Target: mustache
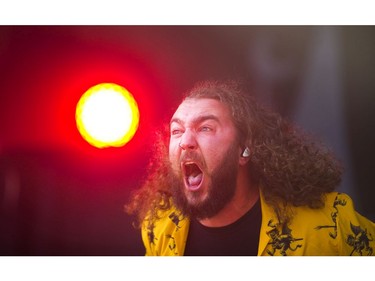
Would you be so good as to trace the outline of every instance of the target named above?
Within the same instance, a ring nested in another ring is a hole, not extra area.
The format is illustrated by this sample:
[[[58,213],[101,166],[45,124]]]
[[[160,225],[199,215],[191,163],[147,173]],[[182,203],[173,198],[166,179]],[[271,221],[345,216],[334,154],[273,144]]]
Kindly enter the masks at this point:
[[[186,162],[189,161],[195,162],[203,165],[205,163],[203,158],[200,154],[195,151],[186,150],[188,151],[183,151],[180,156],[180,160],[179,158],[180,163]]]

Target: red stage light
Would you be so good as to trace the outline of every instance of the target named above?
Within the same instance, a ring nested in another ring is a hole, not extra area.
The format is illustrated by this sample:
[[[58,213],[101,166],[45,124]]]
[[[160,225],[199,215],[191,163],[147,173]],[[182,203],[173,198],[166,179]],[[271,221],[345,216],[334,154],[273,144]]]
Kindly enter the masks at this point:
[[[114,147],[122,147],[132,139],[138,128],[140,115],[137,103],[131,93],[122,86],[112,83],[102,83],[88,89],[82,96],[79,101],[76,108],[76,121],[77,127],[80,133],[85,140],[92,145],[99,148]]]

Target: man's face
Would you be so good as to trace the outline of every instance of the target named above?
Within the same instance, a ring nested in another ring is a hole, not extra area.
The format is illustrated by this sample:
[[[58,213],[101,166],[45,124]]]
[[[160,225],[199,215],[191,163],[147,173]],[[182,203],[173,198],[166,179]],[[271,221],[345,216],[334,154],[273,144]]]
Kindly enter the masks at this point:
[[[186,214],[200,218],[205,218],[213,216],[225,206],[233,196],[235,190],[239,159],[241,149],[237,140],[237,132],[232,120],[230,112],[226,105],[215,99],[187,99],[180,105],[171,120],[170,129],[169,159],[171,164],[173,192],[177,206]]]

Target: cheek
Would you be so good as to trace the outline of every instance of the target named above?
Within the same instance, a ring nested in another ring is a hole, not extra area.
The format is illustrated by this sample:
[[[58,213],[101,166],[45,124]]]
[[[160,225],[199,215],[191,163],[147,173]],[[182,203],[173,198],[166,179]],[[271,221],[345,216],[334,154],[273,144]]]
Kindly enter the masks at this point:
[[[201,148],[201,153],[203,158],[205,162],[206,167],[209,173],[213,173],[212,172],[217,166],[217,165],[223,161],[223,155],[222,150],[220,147],[216,147],[215,149],[215,145],[211,145],[202,150]]]
[[[179,158],[178,149],[178,145],[176,146],[172,141],[169,146],[169,160],[173,169],[177,171],[179,168]]]
[[[236,148],[236,146],[233,146],[233,141],[234,140],[231,139],[220,142],[211,142],[205,147],[206,149],[201,151],[205,160],[208,170],[211,174],[215,168],[220,165],[229,157],[228,153],[233,154],[239,153],[239,149]],[[233,157],[233,155],[230,156]]]

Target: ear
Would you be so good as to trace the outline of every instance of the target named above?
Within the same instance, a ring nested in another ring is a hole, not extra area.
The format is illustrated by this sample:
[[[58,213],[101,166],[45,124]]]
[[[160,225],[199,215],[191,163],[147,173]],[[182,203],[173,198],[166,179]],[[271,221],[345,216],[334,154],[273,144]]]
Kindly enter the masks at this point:
[[[251,153],[249,148],[247,146],[246,148],[242,150],[239,160],[239,164],[242,166],[247,164],[250,159]]]

